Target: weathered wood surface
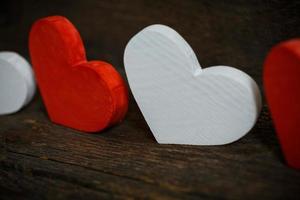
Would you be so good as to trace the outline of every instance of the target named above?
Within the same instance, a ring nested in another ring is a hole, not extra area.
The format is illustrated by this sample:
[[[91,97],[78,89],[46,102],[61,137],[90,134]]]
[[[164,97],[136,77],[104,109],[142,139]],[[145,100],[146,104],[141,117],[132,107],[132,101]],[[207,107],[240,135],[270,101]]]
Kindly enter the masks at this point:
[[[203,198],[212,199],[217,198],[240,199],[298,199],[300,190],[300,172],[287,167],[284,162],[267,107],[264,107],[257,124],[247,136],[230,145],[213,147],[173,145],[159,145],[155,141],[132,97],[128,114],[124,122],[99,134],[86,134],[53,124],[49,120],[39,94],[33,102],[17,114],[0,117],[0,199],[52,199],[57,198],[80,199],[138,198],[195,199]],[[300,32],[299,3],[295,1],[208,1],[152,1],[148,0],[142,1],[39,1],[29,0],[27,1],[4,1],[0,16],[0,50],[14,50],[28,57],[27,40],[28,32],[33,21],[40,17],[56,14],[65,15],[77,26],[84,40],[89,58],[106,60],[116,66],[125,79],[123,63],[123,50],[130,37],[145,26],[155,23],[161,23],[172,26],[176,30],[191,44],[203,66],[222,64],[235,66],[251,75],[262,86],[261,76],[263,60],[270,47],[281,40],[299,36]]]

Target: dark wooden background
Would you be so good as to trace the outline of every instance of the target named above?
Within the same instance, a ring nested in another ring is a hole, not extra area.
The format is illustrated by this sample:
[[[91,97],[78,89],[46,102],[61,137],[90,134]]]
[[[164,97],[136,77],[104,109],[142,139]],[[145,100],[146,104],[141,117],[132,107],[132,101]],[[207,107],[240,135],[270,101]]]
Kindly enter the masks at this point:
[[[234,199],[300,199],[300,172],[286,166],[273,127],[266,104],[256,125],[247,136],[230,145],[209,147],[201,146],[161,145],[156,143],[131,95],[129,111],[124,122],[98,134],[86,134],[53,124],[49,121],[39,94],[28,106],[14,115],[0,116],[0,199],[65,199],[115,198],[188,199],[213,199],[217,198]],[[167,0],[163,1],[149,0],[140,1],[136,0],[126,1],[110,0],[106,1],[86,0],[69,1],[55,0],[48,1],[34,0],[14,1],[2,0],[0,4],[0,50],[14,50],[29,59],[27,40],[31,24],[39,18],[51,15],[63,15],[69,18],[79,30],[84,41],[89,59],[100,59],[112,63],[125,78],[123,62],[123,51],[128,40],[136,33],[147,25],[158,23],[169,25],[179,32],[191,45],[203,66],[222,64],[236,67],[251,75],[259,84],[262,91],[262,65],[267,52],[276,42],[300,36],[300,4],[296,1],[287,1],[255,0],[251,1],[237,0],[228,1],[224,0]]]

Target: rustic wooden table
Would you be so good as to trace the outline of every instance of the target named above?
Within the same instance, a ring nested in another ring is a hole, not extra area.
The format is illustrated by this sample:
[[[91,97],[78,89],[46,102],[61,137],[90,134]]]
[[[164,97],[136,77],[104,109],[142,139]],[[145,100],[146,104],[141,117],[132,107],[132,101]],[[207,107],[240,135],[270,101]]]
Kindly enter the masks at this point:
[[[182,199],[217,198],[240,199],[300,199],[300,172],[290,168],[285,165],[270,117],[267,106],[265,105],[257,124],[247,136],[232,144],[212,147],[201,146],[161,145],[156,143],[131,95],[129,111],[124,122],[98,134],[87,134],[53,124],[49,121],[39,93],[32,102],[23,110],[15,114],[0,117],[0,199],[57,199],[121,198]],[[224,0],[184,1],[177,0],[159,1],[148,0],[118,1],[62,1],[58,0],[46,1],[31,0],[21,1],[7,1],[0,3],[0,49],[17,51],[28,58],[27,38],[31,25],[37,18],[57,14],[66,16],[76,25],[82,36],[90,59],[100,59],[112,63],[125,78],[123,62],[123,50],[130,37],[147,25],[158,23],[169,25],[179,32],[191,44],[203,66],[221,64],[234,66],[250,74],[258,83],[262,90],[262,65],[267,52],[277,42],[300,35],[300,4],[296,1],[267,1],[258,0],[252,1],[234,0],[229,2]]]

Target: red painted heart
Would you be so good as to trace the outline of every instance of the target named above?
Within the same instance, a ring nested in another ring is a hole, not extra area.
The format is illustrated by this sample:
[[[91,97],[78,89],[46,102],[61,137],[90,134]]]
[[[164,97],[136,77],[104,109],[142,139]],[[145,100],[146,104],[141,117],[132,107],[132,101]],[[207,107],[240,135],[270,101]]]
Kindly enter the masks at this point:
[[[300,125],[299,127],[300,119],[300,39],[295,39],[280,44],[274,47],[268,55],[264,65],[264,85],[267,99],[276,130],[286,159],[290,166],[300,169]]]
[[[128,104],[128,93],[124,81],[115,69],[108,63],[101,61],[87,61],[83,44],[80,36],[75,27],[66,18],[59,16],[54,16],[39,20],[34,24],[30,32],[29,45],[31,59],[37,80],[43,100],[50,118],[53,122],[76,129],[89,132],[95,132],[103,129],[122,120],[127,110]]]

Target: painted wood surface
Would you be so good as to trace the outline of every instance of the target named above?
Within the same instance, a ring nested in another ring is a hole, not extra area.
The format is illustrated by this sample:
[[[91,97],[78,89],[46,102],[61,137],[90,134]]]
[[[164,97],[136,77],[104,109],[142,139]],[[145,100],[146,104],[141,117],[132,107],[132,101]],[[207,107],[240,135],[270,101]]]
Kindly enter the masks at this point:
[[[299,170],[300,170],[300,130],[299,126],[300,116],[300,46],[300,39],[292,39],[281,43],[272,48],[272,49],[268,55],[264,64],[264,86],[266,93],[267,100],[280,143],[286,159],[289,165]]]
[[[35,82],[33,72],[30,65],[26,59],[25,59],[17,53],[13,52],[4,51],[0,53],[0,115],[9,114],[15,113],[21,109],[29,103],[32,99],[35,93]]]
[[[261,96],[258,86],[252,78],[243,72],[232,67],[226,66],[214,66],[202,69],[194,52],[189,45],[176,31],[169,27],[164,25],[152,25],[145,28],[134,36],[129,42],[126,47],[124,55],[124,63],[127,76],[131,90],[148,124],[156,139],[159,143],[170,144],[213,145],[219,145],[231,143],[239,139],[247,133],[254,126],[261,109]]]
[[[48,115],[52,122],[78,130],[88,132],[98,132],[113,125],[122,121],[127,111],[128,105],[128,95],[127,88],[124,81],[120,75],[112,65],[106,62],[100,60],[88,61],[86,57],[85,49],[79,33],[72,23],[67,18],[60,16],[50,16],[36,21],[32,27],[30,32],[29,41],[30,56],[37,81]]]
[[[148,197],[154,199],[213,199],[217,198],[238,199],[297,199],[300,189],[300,172],[290,168],[285,164],[267,106],[264,99],[261,114],[255,127],[242,139],[229,145],[213,147],[176,145],[160,145],[156,143],[132,96],[130,96],[129,110],[123,123],[100,134],[88,135],[50,123],[40,96],[36,95],[35,99],[17,115],[0,116],[0,192],[2,199],[24,198],[29,199],[51,199],[55,198],[82,199],[92,198],[107,199],[112,198],[127,199]],[[212,0],[196,1],[190,0],[142,1],[138,0],[126,1],[63,1],[59,0],[43,1],[25,0],[23,4],[18,1],[8,0],[0,3],[11,4],[9,12],[0,12],[0,50],[13,50],[29,58],[28,43],[28,36],[31,25],[37,19],[47,15],[60,14],[66,16],[75,24],[84,39],[88,59],[100,58],[112,64],[125,77],[123,62],[124,49],[130,38],[146,26],[159,23],[169,25],[181,34],[191,46],[203,66],[209,66],[222,64],[234,66],[250,75],[262,89],[262,66],[267,53],[271,47],[283,40],[299,36],[300,30],[299,1],[260,0],[248,1],[240,0],[228,1]]]

